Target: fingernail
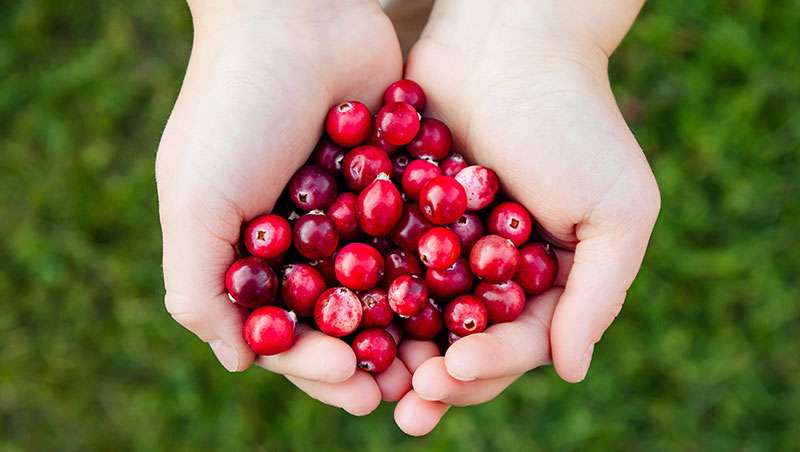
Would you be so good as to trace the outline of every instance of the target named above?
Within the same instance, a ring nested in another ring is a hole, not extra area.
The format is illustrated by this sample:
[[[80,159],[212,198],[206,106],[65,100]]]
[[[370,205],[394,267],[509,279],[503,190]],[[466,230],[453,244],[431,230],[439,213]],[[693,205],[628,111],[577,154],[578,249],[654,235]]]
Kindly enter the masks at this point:
[[[586,350],[582,358],[581,364],[581,368],[580,379],[581,381],[585,378],[589,368],[593,354],[595,344],[593,342]]]
[[[209,344],[213,352],[223,367],[230,372],[234,372],[238,370],[238,355],[235,349],[221,339],[217,339],[210,342]]]
[[[459,364],[448,364],[447,367],[447,372],[454,378],[461,381],[474,381],[477,377],[475,369],[467,365]]]

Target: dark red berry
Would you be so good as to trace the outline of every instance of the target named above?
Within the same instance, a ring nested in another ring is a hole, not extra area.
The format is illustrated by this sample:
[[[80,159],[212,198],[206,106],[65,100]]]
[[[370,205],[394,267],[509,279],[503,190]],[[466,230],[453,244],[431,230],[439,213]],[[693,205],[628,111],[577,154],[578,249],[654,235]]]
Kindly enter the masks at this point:
[[[440,225],[446,225],[454,222],[466,211],[467,199],[464,189],[454,178],[446,176],[437,176],[429,181],[423,188],[420,193],[420,208],[423,213],[432,223]]]
[[[367,243],[371,246],[378,250],[382,255],[388,253],[396,247],[387,236],[380,236],[378,237],[374,236],[370,236]]]
[[[520,253],[510,240],[504,238],[497,235],[487,235],[478,240],[473,247],[470,254],[470,267],[474,275],[491,282],[502,282],[512,278],[519,268]]]
[[[341,169],[346,149],[333,142],[327,137],[323,136],[313,150],[310,160],[316,165],[332,173],[338,173]]]
[[[458,340],[462,338],[462,336],[460,336],[450,331],[448,331],[447,336],[447,346],[451,345]]]
[[[294,245],[298,252],[307,259],[312,260],[320,259],[331,256],[338,246],[339,236],[334,222],[323,213],[319,211],[313,211],[303,215],[295,221],[293,235]]]
[[[267,259],[275,258],[286,252],[291,245],[291,228],[287,220],[280,216],[272,214],[257,216],[249,222],[244,233],[244,242],[246,247],[250,254]]]
[[[400,193],[391,181],[382,174],[359,194],[357,202],[357,219],[362,230],[366,233],[373,236],[384,236],[390,232],[401,216],[403,203]]]
[[[461,252],[460,243],[458,236],[447,228],[443,227],[434,227],[425,233],[420,239],[418,245],[418,253],[423,264],[430,268],[442,270],[447,268],[454,264],[459,257]]]
[[[287,306],[299,316],[308,317],[312,315],[315,304],[319,296],[327,287],[326,283],[322,275],[313,266],[306,264],[289,264],[283,268],[281,289],[282,299]]]
[[[467,209],[474,211],[482,209],[492,203],[500,187],[499,179],[494,171],[485,167],[478,165],[472,165],[461,170],[454,178],[465,188],[467,199]]]
[[[329,286],[335,286],[339,284],[335,274],[335,261],[336,251],[332,256],[311,261],[308,263],[313,267],[322,275],[328,287]]]
[[[346,192],[338,195],[326,211],[327,216],[333,221],[339,234],[341,241],[350,241],[356,239],[362,233],[358,224],[356,214],[356,207],[357,197],[354,193]]]
[[[461,295],[450,302],[445,309],[443,315],[445,324],[450,331],[462,337],[468,335],[481,332],[486,329],[488,322],[488,312],[482,301],[478,297],[471,295]]]
[[[352,343],[352,348],[355,354],[358,368],[376,374],[383,372],[391,365],[395,358],[396,354],[396,344],[392,335],[382,328],[370,328],[359,333],[354,339]]]
[[[428,301],[428,291],[424,282],[419,276],[413,275],[402,275],[395,279],[390,285],[387,291],[388,299],[390,306],[394,312],[401,316],[406,317],[412,316],[418,314],[424,307]]]
[[[376,115],[376,125],[378,136],[391,144],[400,146],[405,145],[413,140],[420,128],[420,118],[418,112],[410,104],[403,102],[395,102],[384,105]]]
[[[405,152],[399,152],[392,156],[392,161],[393,169],[392,180],[396,182],[399,186],[401,184],[404,173],[411,159]]]
[[[376,146],[364,145],[355,148],[349,151],[345,156],[343,163],[342,170],[345,181],[350,189],[356,191],[360,191],[375,179],[379,174],[384,173],[391,176],[392,172],[392,164],[386,152]]]
[[[486,223],[487,229],[489,233],[499,235],[512,241],[515,246],[519,246],[526,242],[531,234],[533,223],[532,219],[527,209],[520,204],[515,202],[503,202],[494,207],[490,213]]]
[[[452,135],[448,127],[442,122],[433,118],[423,118],[420,124],[419,131],[411,142],[407,146],[407,151],[413,156],[419,158],[427,158],[435,160],[440,160],[446,157],[450,150],[452,143]]]
[[[483,281],[476,286],[475,295],[482,300],[487,310],[490,323],[510,322],[516,320],[522,313],[525,307],[526,301],[525,293],[520,285],[513,281],[507,281],[500,283],[491,283]]]
[[[383,256],[373,247],[363,243],[350,243],[341,248],[337,254],[335,261],[335,270],[338,281],[345,286],[351,289],[360,291],[371,289],[377,285],[383,275],[384,265]]]
[[[448,300],[458,295],[470,292],[474,281],[474,277],[469,267],[468,261],[463,258],[458,258],[456,262],[446,269],[439,270],[430,268],[426,272],[425,279],[430,295],[436,299],[443,300]]]
[[[413,275],[422,276],[422,269],[420,264],[416,257],[410,252],[403,250],[393,250],[385,256],[384,275],[384,280],[387,281],[387,285],[393,281],[398,277],[402,275]]]
[[[402,178],[401,183],[404,192],[408,198],[415,201],[419,199],[419,194],[423,187],[432,179],[441,174],[441,171],[437,165],[431,161],[420,159],[416,159],[409,163]]]
[[[532,295],[536,295],[542,293],[553,286],[558,270],[558,261],[552,247],[546,243],[531,243],[524,246],[520,249],[520,260],[519,269],[515,277],[515,281],[521,285],[525,292]]]
[[[300,168],[294,175],[289,182],[288,187],[288,194],[296,206],[305,211],[316,210],[324,210],[331,204],[336,197],[337,193],[337,186],[335,178],[328,172],[320,167],[312,165],[307,165]]]
[[[267,304],[274,304],[278,287],[277,277],[269,264],[263,259],[254,256],[238,259],[227,269],[225,277],[225,285],[230,297],[235,303],[245,307],[252,308]]]
[[[367,107],[362,103],[355,101],[347,101],[334,106],[329,111],[326,118],[326,130],[330,138],[339,145],[347,147],[353,147],[365,141],[370,131],[372,117]]]
[[[372,130],[368,139],[367,144],[380,148],[390,156],[394,154],[401,146],[394,145],[388,142],[380,135],[378,130],[374,126]]]
[[[383,97],[384,103],[401,102],[405,102],[413,106],[417,111],[422,112],[426,106],[426,97],[424,92],[420,85],[413,81],[404,79],[405,80],[399,80],[391,84],[386,90]]]
[[[360,324],[363,312],[360,301],[354,292],[344,287],[337,287],[328,289],[322,293],[316,303],[314,313],[314,318],[317,325],[322,332],[331,336],[340,337],[345,336],[355,331]]]
[[[405,204],[401,215],[397,223],[391,233],[391,238],[394,243],[401,248],[412,251],[417,251],[418,242],[422,235],[434,226],[421,212],[416,204]]]
[[[294,342],[296,319],[294,314],[274,306],[266,306],[257,309],[250,313],[244,323],[243,330],[243,337],[250,348],[258,355],[275,355],[290,349]]]
[[[430,300],[428,304],[416,315],[406,318],[402,320],[402,327],[409,337],[416,340],[431,340],[436,337],[441,330],[443,325],[442,314],[439,308]]]
[[[439,163],[440,168],[443,174],[447,176],[454,177],[463,169],[467,167],[468,165],[466,161],[462,155],[458,153],[451,153],[450,155]]]
[[[459,237],[461,244],[461,252],[463,256],[468,257],[472,248],[479,238],[483,236],[484,231],[484,227],[479,216],[471,212],[467,212],[448,227]]]
[[[394,318],[394,312],[389,305],[386,291],[382,289],[373,289],[361,295],[360,299],[363,313],[362,317],[361,326],[365,328],[370,327],[385,327],[389,326]]]

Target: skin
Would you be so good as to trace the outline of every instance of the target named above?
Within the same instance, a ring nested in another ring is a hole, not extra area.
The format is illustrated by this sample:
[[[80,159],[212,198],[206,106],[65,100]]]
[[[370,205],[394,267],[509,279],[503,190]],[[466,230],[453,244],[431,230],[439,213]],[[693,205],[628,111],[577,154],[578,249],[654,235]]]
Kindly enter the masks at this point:
[[[531,210],[552,241],[560,246],[557,287],[530,300],[520,319],[456,341],[443,358],[431,342],[404,341],[390,370],[376,378],[355,369],[355,358],[345,342],[301,327],[296,347],[278,356],[258,358],[257,365],[285,376],[312,397],[360,416],[373,410],[381,400],[398,400],[394,415],[399,428],[411,435],[424,435],[434,428],[450,405],[473,405],[491,400],[525,372],[551,362],[564,381],[579,382],[586,376],[595,344],[620,311],[626,293],[638,271],[660,206],[658,189],[646,159],[620,114],[609,85],[606,62],[641,8],[641,1],[593,2],[438,0],[422,36],[409,53],[404,76],[422,84],[428,97],[428,113],[445,121],[452,129],[457,147],[469,158],[496,170],[509,193]],[[402,76],[402,58],[392,25],[375,2],[365,1],[232,2],[190,1],[195,27],[195,40],[184,84],[160,145],[156,167],[164,245],[164,265],[167,312],[209,344],[221,363],[232,372],[247,369],[256,359],[241,339],[242,312],[226,301],[222,276],[233,257],[241,223],[270,209],[292,173],[311,153],[328,107],[344,99],[361,99],[375,112],[384,87]],[[309,360],[309,353],[326,359]]]

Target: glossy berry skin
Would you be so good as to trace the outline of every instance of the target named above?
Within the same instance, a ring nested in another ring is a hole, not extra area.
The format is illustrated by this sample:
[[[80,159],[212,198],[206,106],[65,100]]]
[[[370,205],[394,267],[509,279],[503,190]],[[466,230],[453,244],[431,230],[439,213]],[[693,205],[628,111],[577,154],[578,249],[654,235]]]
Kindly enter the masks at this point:
[[[361,327],[365,328],[372,327],[378,327],[383,328],[389,326],[394,318],[395,313],[389,305],[386,291],[382,289],[374,289],[362,294],[360,298],[363,314],[362,316]]]
[[[314,316],[315,322],[321,331],[328,335],[336,337],[343,337],[355,331],[361,322],[363,313],[361,303],[359,299],[354,292],[344,287],[329,288],[321,294],[315,305]]]
[[[420,239],[418,245],[418,253],[423,264],[430,268],[441,270],[445,269],[453,265],[460,256],[461,248],[460,241],[455,233],[444,227],[434,227],[425,233]]]
[[[471,291],[474,281],[474,276],[469,267],[469,262],[463,258],[458,258],[454,264],[445,269],[440,270],[429,268],[426,273],[425,280],[430,294],[433,298],[441,300],[448,300],[454,297]]]
[[[416,201],[419,197],[419,194],[422,189],[429,181],[437,176],[441,175],[441,171],[437,165],[431,161],[420,159],[415,159],[409,163],[403,175],[401,182],[403,191],[409,199]]]
[[[416,315],[403,319],[402,324],[403,329],[410,338],[417,340],[431,340],[436,337],[443,327],[443,322],[441,310],[431,301],[429,300],[428,304]]]
[[[472,165],[461,170],[454,178],[464,187],[467,197],[467,209],[473,211],[483,209],[493,202],[500,187],[500,182],[495,172],[485,167],[478,165]]]
[[[404,79],[394,82],[385,90],[383,98],[386,104],[394,102],[404,102],[410,104],[419,112],[424,111],[427,103],[426,96],[419,84],[411,80]]]
[[[495,323],[510,322],[516,320],[522,313],[526,304],[526,296],[521,286],[513,281],[507,281],[500,283],[490,283],[483,280],[476,288],[474,295],[482,300],[487,310],[490,323]]]
[[[421,121],[418,133],[411,142],[407,145],[406,149],[413,157],[440,160],[445,158],[449,153],[452,143],[452,135],[449,129],[443,122],[433,118],[425,118]]]
[[[461,337],[484,331],[488,324],[488,312],[482,301],[477,297],[473,295],[461,295],[450,302],[445,309],[443,315],[445,324],[450,331]]]
[[[454,222],[466,211],[467,203],[467,197],[463,187],[454,178],[446,176],[437,176],[429,181],[423,188],[420,193],[419,200],[420,209],[429,221],[438,225],[446,225]]]
[[[250,348],[258,355],[273,355],[281,353],[290,349],[294,343],[296,319],[294,314],[274,306],[266,306],[257,309],[250,313],[244,323],[243,330],[243,337]]]
[[[474,275],[482,279],[492,282],[502,282],[512,278],[519,269],[520,253],[510,240],[504,238],[497,235],[487,235],[478,240],[473,247],[470,254],[470,267]]]
[[[428,301],[428,291],[424,282],[419,276],[413,275],[402,275],[395,279],[389,286],[387,292],[389,304],[392,310],[399,315],[405,317],[409,317],[418,314],[424,308]]]
[[[405,145],[413,140],[420,128],[420,120],[418,112],[410,104],[403,102],[395,102],[384,105],[376,115],[376,127],[379,137],[394,145],[400,146]]]
[[[389,252],[395,248],[393,243],[391,241],[387,236],[380,236],[378,237],[374,236],[370,236],[368,242],[368,244],[376,249],[383,255]]]
[[[346,152],[346,149],[335,143],[327,137],[322,137],[315,147],[309,160],[316,165],[332,173],[336,173],[341,171],[343,159]]]
[[[399,152],[392,156],[392,164],[393,168],[392,179],[394,181],[399,185],[401,185],[403,175],[407,167],[412,160],[405,152]]]
[[[335,274],[335,258],[337,254],[335,251],[334,254],[329,257],[313,260],[308,263],[317,270],[323,277],[328,286],[336,286],[339,284]]]
[[[327,287],[325,279],[312,265],[302,264],[290,264],[283,267],[282,272],[281,290],[282,298],[287,307],[293,311],[298,315],[304,317],[308,317],[312,315],[315,304],[319,296]]]
[[[392,335],[382,328],[370,328],[359,333],[354,339],[352,343],[352,348],[356,356],[357,366],[361,369],[374,374],[378,374],[386,370],[391,365],[395,358],[397,349],[396,344]]]
[[[341,248],[337,254],[335,261],[335,269],[337,280],[343,285],[351,289],[359,291],[368,290],[374,288],[378,283],[383,275],[384,265],[384,261],[382,255],[373,247],[363,243],[350,243]]]
[[[272,214],[267,214],[256,217],[249,222],[244,233],[244,243],[249,253],[253,255],[267,259],[275,258],[286,252],[291,247],[291,227],[286,219],[280,216]]]
[[[361,232],[356,216],[356,209],[357,195],[351,192],[345,192],[338,195],[326,211],[327,216],[333,221],[339,234],[341,241],[350,241],[355,239],[360,236]]]
[[[379,174],[384,173],[391,176],[392,172],[392,164],[386,152],[378,147],[369,145],[364,145],[352,149],[345,155],[342,166],[342,173],[346,183],[351,190],[360,191],[375,179]]]
[[[398,277],[402,275],[413,275],[422,276],[422,267],[417,258],[411,252],[404,250],[393,250],[384,257],[384,279],[387,283],[387,285],[393,281]]]
[[[447,176],[454,177],[463,169],[467,167],[468,165],[466,161],[462,155],[458,153],[451,153],[450,155],[441,161],[440,161],[439,165],[443,174]]]
[[[416,204],[405,204],[401,215],[397,223],[391,233],[391,239],[396,245],[403,249],[411,251],[417,251],[418,242],[422,235],[434,226],[422,213]]]
[[[226,271],[225,280],[225,285],[230,297],[235,303],[248,308],[252,308],[267,304],[275,304],[278,285],[278,280],[272,268],[265,260],[258,257],[251,256],[236,260]]]
[[[342,146],[351,147],[358,145],[365,141],[369,134],[372,126],[372,117],[370,112],[364,104],[356,101],[347,101],[334,106],[328,112],[325,123],[326,131],[328,135],[333,141]]]
[[[368,139],[367,144],[380,148],[390,156],[394,154],[401,146],[394,145],[388,142],[380,135],[378,130],[373,127],[372,131]]]
[[[516,247],[525,243],[531,235],[533,221],[529,213],[525,207],[518,203],[514,202],[503,202],[494,207],[491,211],[486,222],[486,226],[489,233],[499,235],[512,241]]]
[[[527,294],[536,295],[542,293],[553,286],[558,270],[558,261],[552,247],[546,243],[531,243],[524,246],[520,249],[520,260],[519,269],[515,277],[515,281],[519,284]]]
[[[324,210],[331,204],[336,197],[337,193],[337,184],[335,178],[327,171],[315,165],[307,165],[300,168],[293,176],[290,180],[287,187],[289,196],[293,203],[299,208],[305,211],[318,210]]]
[[[293,230],[293,237],[295,249],[305,258],[311,260],[321,259],[331,256],[337,248],[339,240],[338,232],[333,221],[320,211],[313,211],[303,215],[296,220]]]
[[[484,226],[479,216],[472,212],[467,212],[448,227],[459,237],[461,244],[461,252],[463,256],[468,257],[471,250],[474,245],[484,234]]]
[[[399,219],[402,213],[403,203],[400,193],[391,181],[381,175],[362,191],[358,196],[356,208],[358,222],[362,230],[366,233],[373,236],[383,236],[389,234]]]

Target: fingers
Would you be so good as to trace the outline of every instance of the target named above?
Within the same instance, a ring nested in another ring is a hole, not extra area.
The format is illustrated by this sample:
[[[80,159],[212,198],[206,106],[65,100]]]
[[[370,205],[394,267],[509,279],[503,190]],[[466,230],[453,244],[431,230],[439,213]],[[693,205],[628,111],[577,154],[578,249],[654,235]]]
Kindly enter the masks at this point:
[[[421,398],[416,392],[412,390],[405,395],[396,405],[394,413],[395,422],[402,431],[411,436],[422,436],[433,430],[450,406],[436,401],[428,401]]]
[[[553,285],[559,287],[565,287],[568,276],[572,268],[574,260],[574,252],[572,251],[558,248],[554,248],[555,253],[558,263],[558,271]]]
[[[376,382],[368,373],[358,369],[349,379],[338,383],[329,383],[309,380],[291,376],[286,376],[293,384],[313,398],[323,403],[341,408],[354,416],[363,416],[369,414],[377,408],[381,400],[381,393]]]
[[[420,341],[407,339],[399,346],[398,355],[405,364],[409,371],[413,373],[422,363],[435,356],[440,356],[439,348],[433,341]]]
[[[277,373],[314,381],[330,383],[340,383],[350,378],[356,372],[356,358],[350,346],[342,340],[326,335],[321,332],[302,326],[294,345],[286,352],[276,355],[258,357],[256,364],[265,369]]]
[[[412,375],[403,363],[399,358],[395,358],[390,367],[383,372],[374,376],[376,382],[382,395],[383,400],[392,402],[400,400],[411,388]]]
[[[435,357],[422,364],[414,374],[413,383],[414,390],[422,399],[430,401],[440,401],[447,404],[458,406],[465,406],[483,403],[496,397],[515,380],[520,376],[520,374],[496,378],[471,381],[460,381],[451,376],[445,366],[444,357]]]

